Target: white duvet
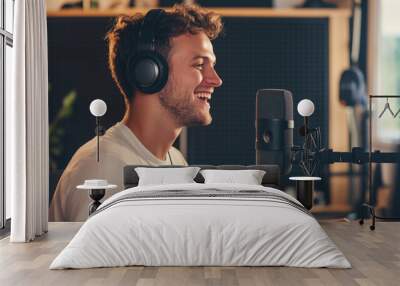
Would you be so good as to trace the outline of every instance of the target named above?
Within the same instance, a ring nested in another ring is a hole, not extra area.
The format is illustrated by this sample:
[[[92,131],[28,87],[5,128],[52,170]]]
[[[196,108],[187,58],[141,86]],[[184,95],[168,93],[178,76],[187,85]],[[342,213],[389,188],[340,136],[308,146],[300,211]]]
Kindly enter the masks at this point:
[[[318,267],[348,268],[352,266],[312,216],[289,204],[276,200],[267,200],[251,197],[197,197],[145,198],[134,200],[120,200],[122,198],[148,191],[187,190],[205,192],[210,189],[221,191],[249,191],[253,190],[264,191],[299,204],[295,199],[279,190],[260,186],[232,184],[177,184],[172,185],[137,187],[125,190],[109,198],[99,208],[99,212],[88,219],[72,240],[50,265],[50,269],[108,267],[134,265],[157,266],[267,266]]]

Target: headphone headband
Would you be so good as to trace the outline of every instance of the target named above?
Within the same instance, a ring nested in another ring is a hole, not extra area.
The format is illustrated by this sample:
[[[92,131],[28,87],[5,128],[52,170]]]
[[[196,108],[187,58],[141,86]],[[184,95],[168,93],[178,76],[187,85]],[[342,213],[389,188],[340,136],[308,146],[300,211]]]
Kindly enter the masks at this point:
[[[139,30],[138,41],[138,46],[137,51],[145,50],[150,50],[155,51],[156,47],[155,42],[155,31],[160,19],[165,13],[163,9],[151,9],[145,16],[142,22]]]

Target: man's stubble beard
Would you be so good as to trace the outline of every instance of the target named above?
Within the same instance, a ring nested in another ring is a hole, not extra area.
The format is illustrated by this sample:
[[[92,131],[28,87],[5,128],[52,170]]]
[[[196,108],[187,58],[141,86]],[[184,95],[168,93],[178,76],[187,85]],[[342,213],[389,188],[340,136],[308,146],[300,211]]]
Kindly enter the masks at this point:
[[[196,113],[196,108],[194,102],[192,102],[192,94],[183,90],[178,89],[179,84],[174,84],[175,80],[170,80],[164,88],[159,94],[159,99],[162,106],[173,115],[178,125],[190,127],[191,126],[199,126],[209,125],[212,120],[211,115],[209,115],[210,119],[208,120],[204,119],[204,116],[202,116],[198,113]]]

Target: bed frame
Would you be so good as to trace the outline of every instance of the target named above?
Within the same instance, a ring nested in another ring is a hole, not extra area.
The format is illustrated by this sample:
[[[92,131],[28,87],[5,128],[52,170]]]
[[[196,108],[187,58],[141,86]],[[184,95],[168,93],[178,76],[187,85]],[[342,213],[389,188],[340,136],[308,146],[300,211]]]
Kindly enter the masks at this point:
[[[233,170],[238,170],[255,169],[267,171],[263,178],[262,183],[263,186],[271,187],[281,189],[280,178],[280,170],[279,165],[251,165],[247,166],[239,165],[220,165],[216,166],[212,165],[190,165],[192,166],[199,167],[202,169],[210,169]],[[136,167],[153,167],[155,166],[141,165],[128,165],[124,167],[124,189],[135,187],[138,185],[139,178],[135,170]],[[200,173],[193,179],[198,183],[204,183],[204,179]],[[169,166],[157,166],[157,168],[176,168],[187,167],[185,166]]]

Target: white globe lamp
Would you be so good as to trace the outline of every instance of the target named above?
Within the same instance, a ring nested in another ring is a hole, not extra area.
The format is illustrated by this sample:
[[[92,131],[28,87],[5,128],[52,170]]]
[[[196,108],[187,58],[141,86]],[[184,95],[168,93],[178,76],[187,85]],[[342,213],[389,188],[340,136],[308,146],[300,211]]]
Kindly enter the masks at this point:
[[[104,135],[104,131],[102,126],[100,124],[100,117],[101,117],[105,114],[107,110],[107,106],[105,102],[103,100],[99,99],[94,99],[90,104],[89,108],[92,115],[96,117],[96,133],[95,131],[97,138],[97,162],[99,162],[99,155],[100,151],[99,142],[99,136],[100,136]]]
[[[312,115],[313,114],[315,109],[314,105],[312,101],[308,99],[304,99],[300,101],[297,106],[297,110],[300,115],[304,117],[308,117]]]
[[[94,99],[90,104],[90,111],[93,116],[99,117],[103,116],[106,112],[107,110],[107,106],[105,102],[103,100],[99,99]]]

